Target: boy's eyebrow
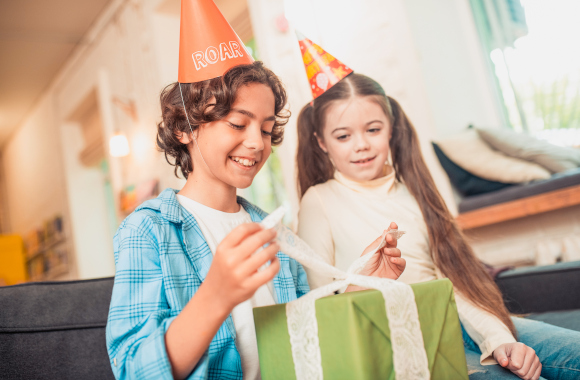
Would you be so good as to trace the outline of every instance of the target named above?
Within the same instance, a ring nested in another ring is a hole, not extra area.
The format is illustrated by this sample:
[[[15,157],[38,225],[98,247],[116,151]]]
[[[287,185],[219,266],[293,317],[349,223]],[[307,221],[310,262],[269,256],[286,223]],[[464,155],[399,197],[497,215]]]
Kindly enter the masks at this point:
[[[249,111],[241,109],[233,109],[231,110],[247,116],[253,119],[256,119],[256,115]],[[275,121],[275,116],[273,115],[268,117],[263,121]]]

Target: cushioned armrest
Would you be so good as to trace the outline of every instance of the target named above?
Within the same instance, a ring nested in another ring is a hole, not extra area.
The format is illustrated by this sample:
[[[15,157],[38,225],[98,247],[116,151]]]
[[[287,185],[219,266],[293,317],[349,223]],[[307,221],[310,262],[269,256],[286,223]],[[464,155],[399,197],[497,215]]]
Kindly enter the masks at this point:
[[[580,309],[580,261],[576,261],[546,266],[521,268],[507,271],[498,275],[496,282],[503,294],[506,305],[510,312],[519,314],[566,310]]]

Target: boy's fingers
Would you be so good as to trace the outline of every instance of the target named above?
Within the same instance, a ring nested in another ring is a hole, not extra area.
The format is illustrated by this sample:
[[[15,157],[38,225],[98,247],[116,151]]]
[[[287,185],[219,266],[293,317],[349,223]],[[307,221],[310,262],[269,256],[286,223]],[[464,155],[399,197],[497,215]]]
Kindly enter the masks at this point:
[[[238,226],[231,231],[222,241],[220,245],[227,248],[231,248],[239,245],[245,238],[262,230],[263,228],[257,223],[245,223]]]
[[[238,246],[239,251],[242,259],[244,259],[256,252],[258,249],[266,244],[271,242],[275,239],[276,235],[276,231],[272,229],[264,229],[249,236],[241,242]]]
[[[260,251],[252,255],[240,264],[240,270],[248,276],[257,271],[261,267],[268,262],[272,260],[280,249],[279,245],[276,243],[272,243],[267,247]]]
[[[261,286],[272,280],[278,272],[280,268],[280,264],[278,259],[275,255],[271,261],[270,265],[262,271],[258,272],[250,277],[248,284],[257,290]]]

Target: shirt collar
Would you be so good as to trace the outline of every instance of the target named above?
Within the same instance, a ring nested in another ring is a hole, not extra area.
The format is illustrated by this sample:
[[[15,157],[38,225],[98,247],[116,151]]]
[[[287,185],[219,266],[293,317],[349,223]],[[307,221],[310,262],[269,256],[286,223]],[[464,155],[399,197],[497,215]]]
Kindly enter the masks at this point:
[[[368,192],[380,194],[387,194],[392,189],[395,182],[395,171],[393,167],[389,165],[385,165],[384,174],[382,177],[367,181],[356,181],[348,178],[343,174],[337,170],[334,174],[334,178],[336,181],[350,189],[360,193],[368,193]]]
[[[186,215],[184,215],[183,209],[176,196],[179,190],[167,188],[155,199],[147,201],[140,205],[135,211],[147,208],[156,210],[160,212],[162,217],[170,222],[178,224],[186,221]],[[237,201],[250,215],[253,222],[259,222],[267,215],[261,210],[243,198],[238,195]]]

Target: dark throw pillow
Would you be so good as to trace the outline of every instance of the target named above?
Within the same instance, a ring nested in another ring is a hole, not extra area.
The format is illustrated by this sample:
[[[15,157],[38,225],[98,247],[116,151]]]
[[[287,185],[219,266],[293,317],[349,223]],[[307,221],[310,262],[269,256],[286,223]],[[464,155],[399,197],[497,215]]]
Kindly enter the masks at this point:
[[[443,152],[436,143],[433,142],[432,144],[438,159],[448,176],[452,185],[462,196],[471,196],[496,191],[514,185],[498,182],[490,181],[474,175],[460,167],[450,160]]]

